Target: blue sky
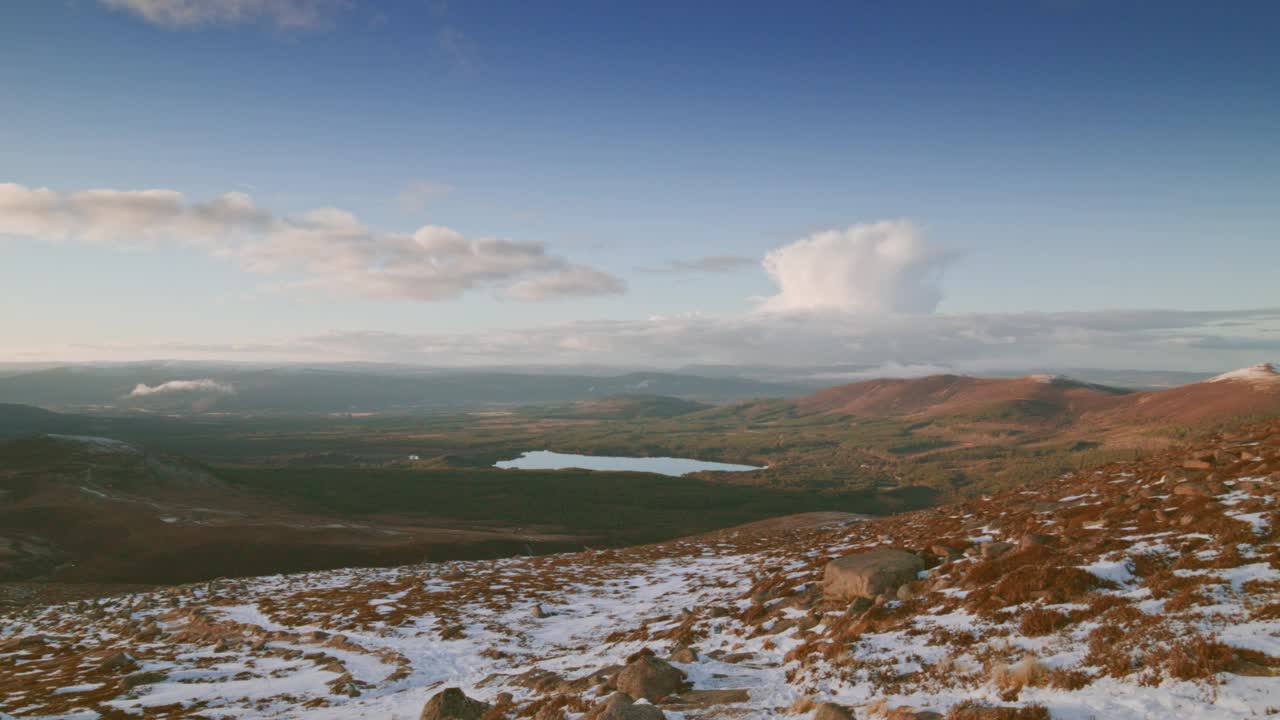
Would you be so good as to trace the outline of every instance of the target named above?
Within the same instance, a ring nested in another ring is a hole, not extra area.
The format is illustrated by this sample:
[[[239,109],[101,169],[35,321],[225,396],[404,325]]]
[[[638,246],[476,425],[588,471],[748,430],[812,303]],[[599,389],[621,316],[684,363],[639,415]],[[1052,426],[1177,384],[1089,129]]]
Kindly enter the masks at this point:
[[[1273,41],[1280,8],[1273,3],[1089,2],[565,3],[290,0],[210,0],[193,16],[184,0],[14,0],[0,10],[0,182],[19,187],[27,204],[41,187],[56,191],[63,224],[2,222],[32,207],[0,204],[0,312],[18,360],[193,356],[304,359],[311,353],[421,362],[516,361],[722,360],[744,350],[794,362],[796,348],[762,347],[781,318],[760,307],[836,317],[847,353],[819,331],[813,354],[873,363],[1011,364],[1061,358],[1080,363],[1207,368],[1280,355],[1275,314],[1280,247],[1280,47]],[[339,208],[359,217],[360,237],[271,247],[277,266],[265,271],[238,240],[176,238],[187,225],[161,226],[147,243],[64,219],[80,191],[158,189],[180,192],[185,207],[240,192],[279,223],[317,208]],[[554,257],[510,267],[506,254],[460,285],[426,270],[449,291],[424,290],[421,271],[388,290],[385,259],[317,269],[326,256],[425,226],[446,226],[467,239],[506,238]],[[1030,335],[1001,335],[969,353],[888,336],[886,317],[904,315],[969,335],[1029,312],[1054,315]],[[726,334],[721,351],[680,354],[654,340],[634,345],[637,333],[687,347],[684,336],[652,318],[693,316]],[[1098,329],[1098,314],[1133,309],[1246,313],[1127,325]],[[881,249],[897,242],[907,257],[887,262]],[[363,341],[371,335],[397,339],[392,350]]]

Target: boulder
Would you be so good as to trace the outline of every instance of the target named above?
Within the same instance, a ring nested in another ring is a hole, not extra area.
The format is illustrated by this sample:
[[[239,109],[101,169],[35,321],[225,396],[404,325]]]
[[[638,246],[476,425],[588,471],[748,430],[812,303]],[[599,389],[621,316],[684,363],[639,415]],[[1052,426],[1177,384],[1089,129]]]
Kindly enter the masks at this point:
[[[1030,533],[1020,538],[1019,547],[1020,550],[1027,550],[1033,547],[1048,545],[1053,542],[1053,537],[1045,534]]]
[[[659,708],[649,704],[637,704],[626,692],[616,692],[606,700],[593,708],[584,716],[583,720],[665,720],[665,715]]]
[[[451,687],[443,690],[431,698],[426,704],[421,712],[419,720],[478,720],[490,708],[489,704],[469,698],[458,687]]]
[[[859,597],[874,599],[916,579],[917,573],[925,568],[925,562],[920,557],[902,550],[883,548],[853,554],[829,562],[824,570],[823,590],[825,597],[846,600],[852,600]]]
[[[941,557],[947,560],[953,560],[962,557],[962,554],[953,547],[946,545],[939,544],[931,546],[930,550],[933,554]]]
[[[124,689],[128,690],[145,685],[155,684],[163,681],[167,678],[165,674],[157,671],[149,671],[147,672],[141,672],[128,675],[122,679],[121,683]]]
[[[680,646],[675,648],[670,657],[670,661],[687,664],[696,662],[698,659],[698,654],[694,648],[687,646]]]
[[[849,709],[835,703],[825,702],[816,706],[815,710],[811,716],[812,720],[854,720],[854,716]]]
[[[984,559],[995,559],[1013,549],[1013,543],[995,541],[983,543],[981,547],[981,554]]]
[[[1205,485],[1195,482],[1187,482],[1175,486],[1172,491],[1174,495],[1196,497],[1206,497],[1211,494],[1209,490]]]
[[[124,672],[129,672],[137,668],[139,663],[126,652],[118,652],[102,660],[98,667],[103,670],[113,672],[117,671]]]
[[[668,697],[663,704],[685,713],[692,708],[704,708],[727,704],[744,703],[750,701],[750,692],[745,689],[715,689],[711,690],[690,690],[677,695]]]
[[[656,703],[666,697],[680,692],[688,687],[684,672],[649,653],[641,653],[632,658],[614,680],[615,688],[633,698],[642,698]]]

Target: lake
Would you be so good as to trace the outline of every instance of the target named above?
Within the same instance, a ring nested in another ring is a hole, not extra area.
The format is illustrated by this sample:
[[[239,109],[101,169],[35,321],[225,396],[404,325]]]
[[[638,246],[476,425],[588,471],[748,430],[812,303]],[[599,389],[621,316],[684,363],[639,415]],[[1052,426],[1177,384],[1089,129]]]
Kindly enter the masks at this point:
[[[495,467],[502,468],[550,470],[575,468],[604,471],[630,471],[654,473],[677,477],[700,471],[723,471],[727,472],[746,471],[762,469],[754,466],[696,460],[687,458],[598,456],[560,453],[542,450],[526,452],[516,459],[496,462]]]

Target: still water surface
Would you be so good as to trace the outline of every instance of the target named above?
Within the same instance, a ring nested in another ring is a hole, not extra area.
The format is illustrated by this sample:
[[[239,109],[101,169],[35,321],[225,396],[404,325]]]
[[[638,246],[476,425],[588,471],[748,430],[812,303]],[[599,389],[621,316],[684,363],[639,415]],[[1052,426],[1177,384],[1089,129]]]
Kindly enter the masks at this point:
[[[496,462],[495,468],[536,469],[542,470],[576,468],[607,471],[633,471],[655,473],[671,476],[679,476],[698,471],[745,471],[762,469],[754,466],[704,461],[686,458],[598,456],[560,453],[542,450],[526,452],[516,459]]]

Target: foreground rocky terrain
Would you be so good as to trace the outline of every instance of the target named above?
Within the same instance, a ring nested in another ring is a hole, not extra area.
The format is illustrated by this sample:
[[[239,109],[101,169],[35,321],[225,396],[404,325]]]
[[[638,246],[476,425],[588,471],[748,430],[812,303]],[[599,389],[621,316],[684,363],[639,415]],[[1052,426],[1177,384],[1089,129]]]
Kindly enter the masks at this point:
[[[9,610],[0,620],[0,708],[14,717],[445,718],[507,717],[670,718],[741,717],[1032,719],[1247,718],[1280,714],[1280,504],[1280,421],[1240,429],[1143,460],[1110,465],[955,504],[878,520],[828,513],[783,518],[684,540],[628,549],[219,581],[62,605]]]

